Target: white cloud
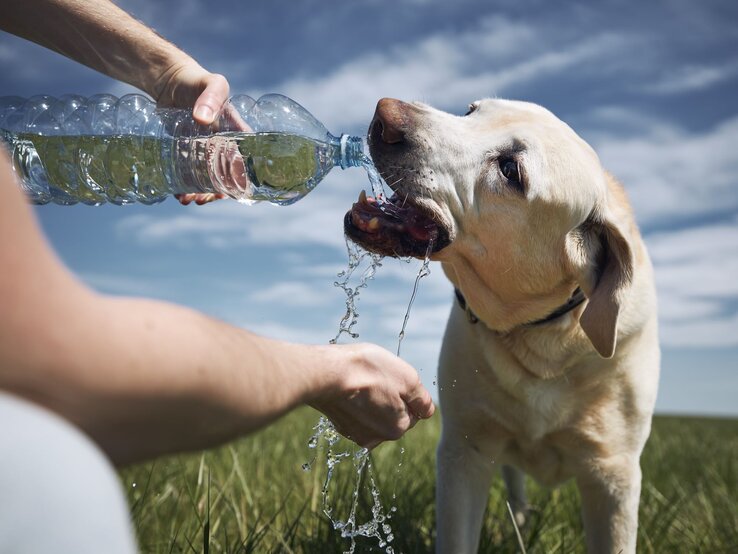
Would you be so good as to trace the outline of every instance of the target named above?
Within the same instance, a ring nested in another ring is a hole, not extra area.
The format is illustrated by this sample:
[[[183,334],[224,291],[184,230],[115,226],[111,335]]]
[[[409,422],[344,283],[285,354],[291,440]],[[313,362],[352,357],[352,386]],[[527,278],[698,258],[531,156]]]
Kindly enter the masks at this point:
[[[649,250],[654,261],[661,264],[676,263],[696,257],[711,258],[721,261],[738,257],[738,218],[727,222],[683,229],[667,232],[651,234],[648,238]],[[738,281],[734,279],[730,281]]]
[[[335,298],[335,292],[331,284],[325,281],[316,282],[296,281],[282,281],[262,289],[256,290],[249,294],[249,300],[258,303],[271,303],[299,307],[313,307],[324,306]]]
[[[729,305],[738,301],[738,280],[734,278],[738,271],[738,219],[729,222],[651,235],[646,240],[654,263],[658,295],[662,342],[666,345],[684,347],[719,346],[738,346],[738,314]]]
[[[327,328],[323,329],[317,329],[300,325],[288,325],[280,321],[261,320],[257,321],[245,319],[231,322],[232,323],[257,334],[265,337],[283,341],[307,344],[327,344],[329,340],[335,333],[332,329]]]
[[[517,85],[548,77],[588,62],[601,66],[604,59],[613,58],[615,53],[634,46],[634,38],[604,34],[570,43],[556,36],[556,32],[544,37],[531,26],[498,16],[484,18],[475,28],[459,33],[441,32],[418,41],[369,54],[351,60],[334,71],[319,77],[299,77],[285,81],[276,88],[297,99],[323,120],[329,128],[335,131],[368,123],[377,100],[385,95],[406,99],[421,99],[437,106],[456,106],[461,112],[468,103],[481,97],[502,94]]]
[[[441,340],[448,318],[453,300],[450,290],[446,300],[431,302],[427,299],[422,302],[415,302],[411,309],[406,330],[406,336],[426,339],[433,338],[437,340],[437,349],[440,345]],[[402,302],[385,305],[381,322],[382,327],[387,333],[396,335],[400,332],[409,301],[409,294]]]
[[[667,291],[662,291],[659,295],[659,311],[660,319],[667,328],[671,325],[676,324],[680,325],[686,322],[694,322],[698,319],[703,320],[706,318],[719,317],[722,311],[722,306],[720,301],[712,300],[701,300]],[[673,342],[674,336],[667,336],[668,342]]]
[[[719,65],[687,65],[665,73],[655,81],[645,84],[636,88],[645,92],[666,95],[697,91],[705,89],[730,79],[738,75],[738,63],[732,62]]]
[[[192,206],[182,209],[185,214],[170,217],[142,214],[125,217],[118,222],[117,229],[120,235],[132,237],[145,244],[156,245],[164,243],[187,247],[204,245],[218,249],[226,249],[246,245],[259,245],[294,246],[317,245],[344,251],[343,218],[358,192],[358,186],[351,190],[344,184],[350,179],[365,180],[358,169],[351,170],[351,175],[341,174],[337,169],[319,185],[319,191],[289,207],[277,207],[264,203],[248,206],[230,200],[218,201],[206,206]],[[331,187],[337,188],[332,194]]]
[[[693,133],[667,123],[646,117],[640,129],[636,127],[639,113],[624,114],[623,123],[634,131],[624,136],[592,132],[590,140],[605,166],[623,183],[630,196],[641,224],[653,224],[738,208],[738,157],[735,153],[735,146],[738,142],[738,117],[726,120],[706,131]]]
[[[730,315],[708,319],[696,318],[692,321],[668,323],[662,325],[661,330],[662,342],[670,346],[681,347],[738,347],[738,313]]]

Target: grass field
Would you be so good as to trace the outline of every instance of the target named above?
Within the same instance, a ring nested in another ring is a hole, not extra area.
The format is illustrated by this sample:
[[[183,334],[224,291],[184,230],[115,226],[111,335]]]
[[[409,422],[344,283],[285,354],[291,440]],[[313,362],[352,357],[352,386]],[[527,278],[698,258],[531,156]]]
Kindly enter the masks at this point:
[[[348,546],[322,514],[320,493],[326,467],[320,458],[309,473],[300,468],[313,454],[306,446],[318,413],[306,409],[295,412],[265,432],[201,454],[174,457],[127,469],[122,474],[143,553],[194,552],[227,553],[268,552],[323,553],[343,552]],[[640,513],[638,548],[642,553],[738,553],[738,420],[657,417],[642,460],[644,477]],[[376,473],[387,507],[394,492],[397,510],[392,519],[395,553],[431,553],[434,540],[434,452],[440,424],[439,416],[416,427],[400,444],[406,449],[402,456],[398,445],[383,445],[374,454]],[[528,553],[557,553],[584,552],[578,495],[572,482],[552,491],[529,482],[529,497],[536,510],[530,524],[521,531]],[[482,535],[481,552],[521,552],[506,508],[501,478],[493,483]],[[335,510],[344,515],[347,511],[355,474],[347,461],[340,468],[332,486]],[[358,542],[357,552],[382,552],[373,542]],[[369,504],[368,492],[359,504],[366,516]]]

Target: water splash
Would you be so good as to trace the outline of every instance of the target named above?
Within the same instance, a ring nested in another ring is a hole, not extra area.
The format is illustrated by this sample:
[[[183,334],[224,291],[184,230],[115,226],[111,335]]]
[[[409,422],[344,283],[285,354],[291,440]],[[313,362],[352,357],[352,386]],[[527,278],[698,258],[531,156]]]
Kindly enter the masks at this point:
[[[362,537],[375,540],[379,548],[384,550],[385,554],[396,554],[392,543],[396,539],[389,521],[398,508],[392,504],[386,511],[381,501],[380,491],[375,478],[371,455],[368,449],[349,446],[342,448],[341,437],[331,422],[325,417],[321,416],[308,442],[308,447],[316,451],[320,449],[326,452],[327,473],[322,488],[322,511],[342,537],[350,540],[349,548],[343,554],[355,554],[357,538]],[[367,287],[382,263],[382,256],[369,252],[347,239],[348,268],[338,274],[334,285],[343,290],[346,296],[346,311],[340,321],[337,335],[329,342],[334,345],[344,333],[354,340],[360,335],[353,330],[358,321],[357,303],[361,290]],[[337,466],[347,459],[352,459],[355,475],[355,481],[348,515],[344,521],[334,513],[330,495],[330,486]],[[397,352],[399,356],[411,310],[417,293],[420,280],[430,274],[429,266],[434,240],[429,242],[423,263],[416,276],[411,296],[398,337]],[[364,167],[368,174],[374,196],[381,207],[387,201],[383,182],[370,158],[366,157]],[[371,498],[371,520],[361,523],[356,520],[361,488],[367,484]],[[358,283],[352,286],[352,277],[367,258],[369,262],[359,278]],[[303,470],[310,471],[317,458],[317,453],[310,462],[303,464]],[[400,447],[400,459],[396,472],[400,473],[405,447]],[[392,496],[393,503],[397,496],[393,491]]]
[[[356,547],[356,538],[363,537],[376,540],[378,546],[384,550],[386,554],[395,554],[394,548],[389,544],[395,539],[389,521],[396,508],[392,506],[387,512],[382,505],[379,490],[376,483],[369,449],[348,446],[336,449],[340,436],[331,422],[326,417],[321,417],[313,429],[314,433],[308,441],[308,447],[312,449],[323,448],[326,453],[327,472],[322,489],[322,508],[335,530],[340,532],[342,537],[351,540],[347,554],[354,554]],[[347,239],[348,268],[337,275],[338,279],[334,284],[343,290],[346,296],[346,311],[339,324],[338,334],[329,341],[334,345],[343,334],[348,334],[353,340],[359,336],[353,329],[358,321],[357,303],[361,290],[367,287],[368,283],[381,265],[382,256],[367,251]],[[345,520],[334,514],[330,493],[330,487],[336,467],[345,459],[352,459],[356,476],[349,512]],[[372,499],[371,520],[361,523],[357,521],[357,513],[360,494],[363,484],[368,482]],[[352,277],[367,258],[369,263],[362,273],[357,284],[352,286]],[[317,456],[313,456],[312,461],[303,465],[304,470],[310,470]]]
[[[346,311],[339,323],[339,328],[336,336],[329,341],[332,344],[336,344],[341,335],[346,334],[354,340],[360,335],[352,330],[357,323],[359,314],[356,306],[361,290],[367,287],[368,283],[374,276],[377,269],[381,266],[382,256],[366,251],[346,238],[346,244],[348,256],[348,268],[337,275],[338,280],[334,282],[334,286],[342,289],[346,296]],[[358,284],[353,287],[350,286],[350,280],[355,271],[368,256],[370,263],[361,276]]]

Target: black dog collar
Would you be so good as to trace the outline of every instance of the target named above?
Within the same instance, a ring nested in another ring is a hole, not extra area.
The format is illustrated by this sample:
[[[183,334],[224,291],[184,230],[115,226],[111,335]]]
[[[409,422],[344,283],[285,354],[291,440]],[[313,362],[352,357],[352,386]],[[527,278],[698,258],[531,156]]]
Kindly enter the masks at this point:
[[[567,302],[555,310],[545,317],[531,322],[525,323],[524,326],[530,327],[542,325],[550,322],[562,316],[571,311],[583,303],[587,298],[578,286]],[[475,324],[480,320],[468,307],[465,299],[459,289],[454,289],[456,298],[461,308],[466,312],[468,320],[471,324]]]

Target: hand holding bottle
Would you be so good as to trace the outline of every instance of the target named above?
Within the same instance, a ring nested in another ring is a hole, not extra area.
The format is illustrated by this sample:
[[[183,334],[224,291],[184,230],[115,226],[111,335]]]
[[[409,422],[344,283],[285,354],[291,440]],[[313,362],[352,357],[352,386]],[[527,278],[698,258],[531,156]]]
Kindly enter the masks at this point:
[[[192,108],[195,121],[202,125],[208,125],[212,124],[228,99],[230,87],[225,77],[219,74],[210,73],[190,58],[185,58],[182,62],[175,65],[162,75],[154,90],[154,98],[160,107]]]
[[[212,125],[228,100],[230,87],[224,75],[210,73],[190,58],[185,58],[182,62],[169,69],[161,78],[155,88],[155,99],[160,107],[192,108],[194,121],[202,125]],[[236,149],[223,160],[229,162],[227,168],[222,168],[222,179],[227,175],[237,182],[236,186],[245,187],[248,183],[238,182],[246,180],[245,171],[241,157]],[[186,193],[174,195],[182,205],[188,205],[192,202],[201,205],[227,197],[221,193]],[[226,111],[232,115],[233,128],[248,132],[252,129],[227,105]]]
[[[108,0],[60,0],[53,2],[42,0],[27,0],[21,3],[0,3],[0,28],[37,43],[110,76],[133,85],[147,92],[160,106],[194,109],[194,120],[203,125],[211,124],[228,98],[229,86],[224,76],[208,72],[189,56]],[[184,204],[193,201],[204,203],[224,196],[216,193],[177,195]],[[65,21],[66,25],[59,25],[59,21]]]

